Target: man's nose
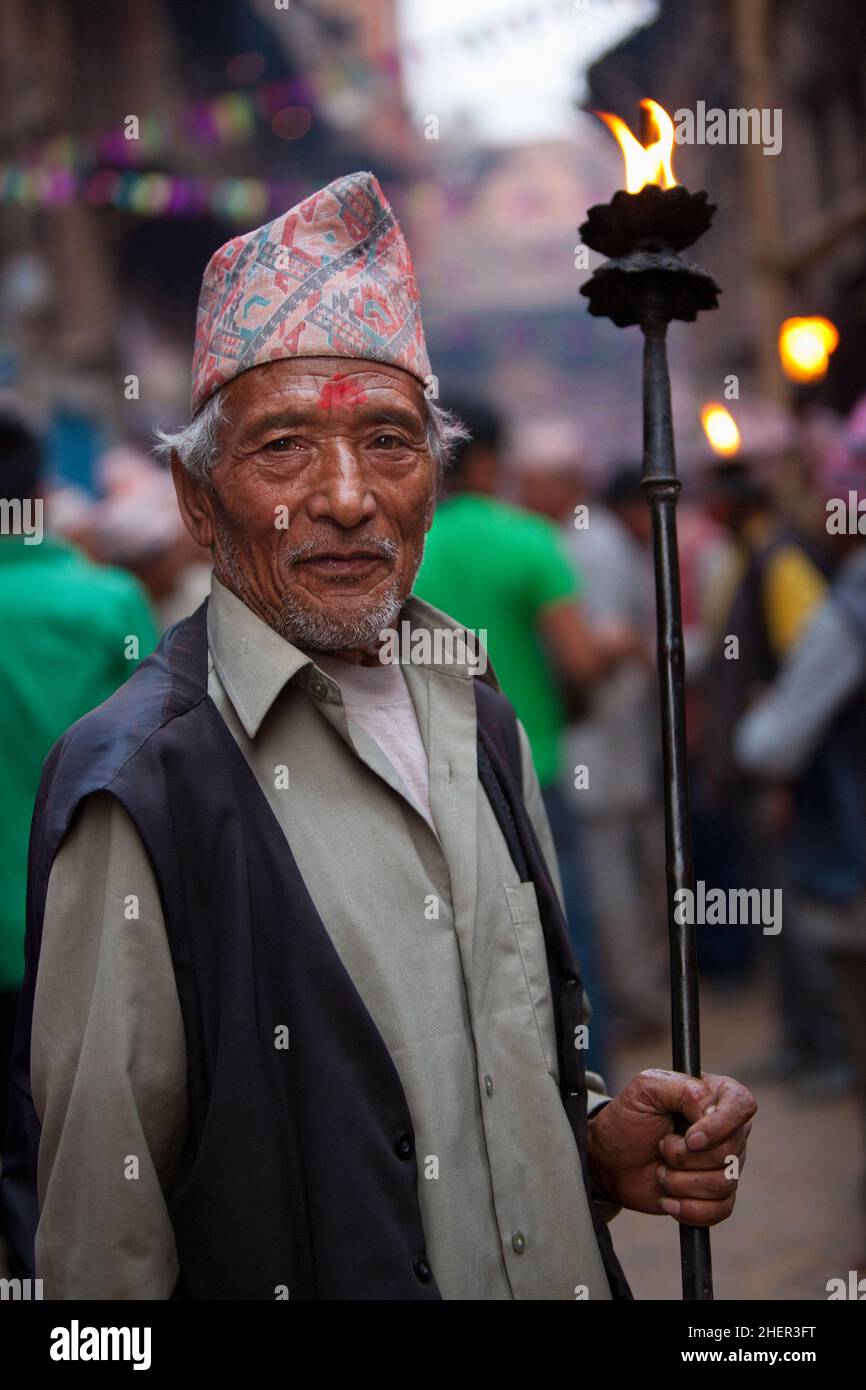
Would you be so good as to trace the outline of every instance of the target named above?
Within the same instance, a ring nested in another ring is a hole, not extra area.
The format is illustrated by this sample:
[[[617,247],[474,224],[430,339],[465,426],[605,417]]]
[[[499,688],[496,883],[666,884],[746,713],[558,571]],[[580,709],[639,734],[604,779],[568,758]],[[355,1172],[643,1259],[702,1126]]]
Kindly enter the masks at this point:
[[[323,451],[319,473],[315,488],[307,503],[308,514],[315,520],[327,519],[344,528],[349,529],[373,517],[376,511],[376,501],[369,486],[368,472],[353,447],[348,441],[330,440]]]

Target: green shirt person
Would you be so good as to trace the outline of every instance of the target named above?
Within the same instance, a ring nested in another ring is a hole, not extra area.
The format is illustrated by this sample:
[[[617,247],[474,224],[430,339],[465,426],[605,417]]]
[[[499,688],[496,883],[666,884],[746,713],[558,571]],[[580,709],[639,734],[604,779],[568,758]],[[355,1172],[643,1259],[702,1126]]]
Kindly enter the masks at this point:
[[[17,992],[22,975],[28,840],[33,807],[43,760],[56,740],[77,719],[108,698],[155,646],[158,636],[145,594],[135,579],[124,571],[96,566],[72,545],[51,536],[0,533],[0,749],[0,993]],[[7,504],[16,496],[30,505],[38,480],[39,446],[23,424],[0,418],[0,494],[7,503],[4,518],[24,514]]]
[[[548,521],[486,494],[466,492],[448,497],[439,502],[414,591],[426,602],[453,616],[480,636],[504,692],[509,698],[528,735],[539,780],[543,787],[556,783],[560,772],[560,741],[565,722],[565,705],[544,645],[544,614],[549,605],[571,604],[580,596],[580,580],[567,560],[557,527]]]

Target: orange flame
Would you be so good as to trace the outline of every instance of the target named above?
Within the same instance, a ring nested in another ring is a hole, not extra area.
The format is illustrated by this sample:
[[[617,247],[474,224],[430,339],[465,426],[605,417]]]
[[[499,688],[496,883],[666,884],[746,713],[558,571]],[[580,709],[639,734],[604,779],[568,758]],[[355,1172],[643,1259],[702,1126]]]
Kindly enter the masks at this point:
[[[714,452],[722,456],[733,456],[739,450],[741,439],[739,428],[729,411],[722,404],[708,403],[701,408],[701,422],[707,438]]]
[[[647,98],[640,102],[641,108],[648,112],[651,127],[656,137],[653,143],[645,147],[639,142],[625,123],[613,113],[594,111],[607,125],[617,140],[623,153],[626,170],[626,190],[630,193],[637,193],[647,183],[658,183],[664,188],[674,187],[677,182],[672,169],[672,156],[674,140],[674,126],[670,116],[656,101]]]
[[[788,376],[796,381],[805,382],[821,379],[828,371],[829,356],[837,347],[839,339],[838,331],[833,323],[824,317],[817,316],[808,318],[791,318],[784,321],[779,331],[779,349],[783,368]]]

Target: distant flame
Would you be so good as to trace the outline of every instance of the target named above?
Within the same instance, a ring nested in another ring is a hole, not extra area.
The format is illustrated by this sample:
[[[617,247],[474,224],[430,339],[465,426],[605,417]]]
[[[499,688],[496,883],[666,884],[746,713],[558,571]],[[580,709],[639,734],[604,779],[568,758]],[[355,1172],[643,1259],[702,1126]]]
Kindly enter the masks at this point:
[[[723,456],[731,456],[737,453],[741,440],[739,428],[729,411],[721,404],[709,403],[701,408],[701,422],[707,438],[714,452]]]
[[[787,375],[795,381],[805,382],[822,379],[827,372],[830,355],[838,345],[839,335],[835,325],[824,317],[792,318],[785,320],[781,326],[779,336],[779,350],[783,367]]]
[[[640,101],[640,106],[649,113],[650,124],[656,137],[653,143],[645,147],[638,141],[625,123],[613,113],[594,111],[608,126],[617,140],[624,155],[626,170],[626,192],[635,193],[648,183],[660,184],[664,188],[674,187],[677,182],[672,169],[672,156],[674,140],[674,125],[668,113],[655,101],[647,98]]]

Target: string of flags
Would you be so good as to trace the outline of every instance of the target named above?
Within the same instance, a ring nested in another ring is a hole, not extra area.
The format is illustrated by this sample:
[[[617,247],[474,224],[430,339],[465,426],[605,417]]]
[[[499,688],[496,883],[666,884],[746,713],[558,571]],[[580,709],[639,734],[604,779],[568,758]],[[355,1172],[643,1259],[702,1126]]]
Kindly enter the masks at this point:
[[[312,88],[307,79],[295,78],[264,84],[248,92],[228,92],[208,101],[193,103],[172,117],[145,116],[135,122],[134,138],[128,138],[121,126],[89,136],[60,135],[32,150],[19,161],[0,166],[0,203],[55,208],[79,200],[144,216],[179,216],[209,212],[226,220],[241,222],[280,207],[283,194],[301,189],[299,184],[259,178],[205,177],[132,169],[128,166],[167,155],[180,139],[208,149],[240,144],[252,139],[260,121],[271,121],[288,111],[306,114],[306,122],[298,126],[299,133],[308,127]]]
[[[267,217],[268,213],[291,205],[304,196],[304,187],[301,183],[254,178],[218,178],[101,169],[89,175],[80,175],[70,170],[8,168],[0,173],[0,201],[28,206],[57,207],[78,200],[143,216],[171,217],[210,213],[226,221],[240,223]]]

